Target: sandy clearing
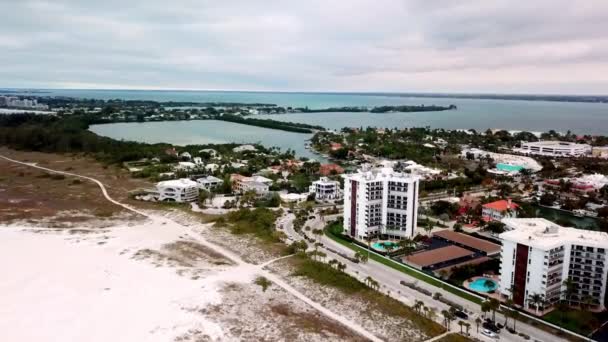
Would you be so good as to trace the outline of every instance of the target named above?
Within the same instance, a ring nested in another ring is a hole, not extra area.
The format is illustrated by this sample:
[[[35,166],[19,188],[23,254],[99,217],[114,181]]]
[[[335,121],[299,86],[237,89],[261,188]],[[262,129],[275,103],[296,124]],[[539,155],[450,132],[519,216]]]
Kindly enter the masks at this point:
[[[242,260],[235,254],[221,247],[207,241],[200,235],[200,231],[197,231],[191,227],[186,227],[164,217],[156,215],[152,215],[119,202],[110,197],[104,185],[97,179],[68,172],[54,170],[49,168],[39,166],[34,163],[26,163],[11,159],[0,155],[0,158],[16,163],[33,167],[51,172],[77,177],[91,181],[98,185],[103,195],[108,201],[149,219],[146,225],[156,233],[160,231],[165,232],[169,231],[174,234],[179,238],[185,238],[184,235],[209,248],[229,259],[237,265],[235,270],[222,273],[225,275],[206,277],[202,289],[210,293],[217,293],[219,290],[218,282],[228,282],[232,281],[241,282],[251,282],[255,275],[262,275],[266,277],[289,293],[327,317],[347,327],[353,331],[372,341],[382,341],[361,326],[330,310],[306,296],[275,275],[267,271],[261,269],[261,267],[247,263]],[[100,273],[100,267],[94,268],[98,273],[86,273],[87,268],[85,263],[80,263],[76,262],[70,270],[80,270],[84,273],[78,272],[74,280],[78,283],[78,279],[84,275],[86,279],[81,281],[89,281],[88,285],[93,285],[101,278],[100,274],[123,274],[126,276],[114,278],[123,281],[117,283],[118,286],[126,284],[131,284],[127,287],[135,292],[139,290],[143,293],[145,289],[156,288],[155,285],[149,286],[148,283],[152,284],[165,284],[162,282],[167,281],[167,286],[162,288],[168,292],[158,291],[159,298],[146,305],[158,305],[166,307],[167,305],[164,300],[170,301],[173,305],[181,303],[186,304],[180,299],[193,300],[197,298],[188,286],[184,285],[182,290],[181,285],[177,283],[175,279],[167,280],[158,274],[152,275],[147,273],[142,270],[146,284],[141,284],[141,277],[130,278],[128,275],[134,276],[138,273],[134,270],[130,270],[122,263],[116,260],[116,264]],[[95,293],[88,293],[90,287],[86,286],[85,296],[93,302],[81,307],[74,307],[74,311],[70,310],[70,306],[65,310],[61,309],[60,316],[67,315],[69,316],[57,322],[51,318],[52,323],[48,327],[49,331],[46,332],[46,336],[56,336],[52,328],[61,327],[64,334],[69,334],[72,330],[65,328],[73,326],[71,318],[77,322],[89,322],[89,327],[94,330],[83,329],[79,329],[80,334],[86,332],[95,331],[100,329],[98,324],[96,328],[90,323],[97,322],[105,316],[114,314],[113,318],[121,318],[115,320],[115,324],[120,328],[129,323],[133,313],[123,309],[121,305],[129,302],[120,300],[121,296],[115,298],[113,310],[103,310],[104,306],[103,304],[98,307],[94,306],[98,302],[90,298]],[[49,275],[49,270],[45,268],[36,268],[37,264],[33,262],[24,269],[21,277],[15,277],[21,280],[18,282],[12,281],[5,286],[12,286],[6,292],[1,289],[2,298],[9,297],[7,307],[15,311],[16,321],[10,330],[11,326],[7,324],[6,329],[2,334],[17,334],[24,333],[19,329],[14,328],[24,325],[29,319],[28,312],[37,308],[31,306],[36,303],[27,302],[28,293],[21,297],[18,286],[20,282],[26,282],[34,276],[33,274],[42,274],[43,281],[34,287],[27,286],[31,289],[29,292],[38,290],[47,281],[53,284],[59,284],[64,277],[61,276],[61,271],[66,269],[61,267],[50,269],[56,271]],[[194,328],[205,330],[205,335],[213,339],[221,339],[221,328],[205,320],[197,321],[192,317],[182,320],[183,310],[168,309],[162,313],[150,312],[163,309],[158,309],[148,308],[144,306],[145,309],[140,317],[147,317],[147,319],[141,324],[160,324],[156,317],[148,317],[149,316],[162,315],[166,322],[177,322],[168,326],[159,326],[149,332],[148,338],[129,338],[125,340],[131,341],[135,340],[144,341],[157,341],[153,338],[162,334],[169,334],[175,337],[176,328],[191,330],[193,324],[201,326]],[[80,259],[77,253],[78,249],[73,249],[73,254],[66,250],[64,253],[58,251],[57,256],[68,255],[56,261],[60,264],[69,259]],[[55,301],[53,294],[51,293],[51,298],[45,297],[45,301],[52,303],[48,308],[51,312],[58,311],[57,307],[61,307],[63,303]],[[10,255],[0,254],[0,258],[4,259],[2,264],[0,264],[0,270],[20,268],[4,262],[11,259]],[[105,332],[113,332],[113,338],[105,338],[102,340],[121,340],[124,334],[121,329],[117,330],[104,329]],[[66,291],[60,292],[56,294],[65,297],[69,303],[78,306],[80,301],[70,299],[74,292]],[[89,261],[98,263],[94,265],[106,264],[104,255],[92,255]],[[30,310],[21,311],[19,303],[15,304],[13,297],[24,300]],[[133,305],[144,304],[146,296],[135,296],[128,299],[135,301]],[[23,257],[31,256],[31,250],[40,250],[41,246],[25,246],[26,253]],[[170,287],[173,285],[178,286],[178,299],[171,300],[171,294],[177,289]],[[82,318],[78,313],[90,313],[92,320]],[[135,335],[142,334],[141,326],[131,332]],[[23,339],[17,337],[17,340],[38,340],[33,336]],[[206,300],[210,301],[217,300],[215,296],[211,295]],[[38,327],[30,327],[32,330],[43,331],[38,324]],[[124,318],[122,313],[130,312],[131,314]],[[53,235],[38,234],[33,236],[51,236]],[[151,282],[147,282],[146,275],[151,277]],[[5,294],[12,293],[10,290],[15,291],[15,296]],[[54,288],[61,288],[61,285],[55,285]],[[24,239],[26,245],[29,243],[28,239]],[[9,335],[9,340],[14,340],[13,337]],[[86,337],[81,340],[91,340]],[[61,289],[70,289],[68,286]],[[56,247],[61,251],[62,247]],[[67,336],[67,340],[73,340]],[[81,260],[85,261],[88,259],[84,258]],[[45,293],[46,289],[40,292]],[[119,272],[124,270],[124,274]],[[158,276],[158,280],[153,278]],[[193,284],[198,283],[193,280]],[[164,293],[168,297],[163,297]],[[119,314],[114,315],[115,311]],[[166,340],[166,337],[160,340]],[[120,253],[124,253],[125,249]],[[117,267],[116,271],[113,267]],[[4,326],[0,325],[0,329]],[[77,318],[81,317],[80,321]]]
[[[221,298],[215,290],[205,291],[202,287],[203,281],[195,281],[179,276],[171,268],[159,268],[120,255],[117,251],[132,248],[130,238],[134,236],[130,230],[117,230],[112,243],[101,246],[92,243],[69,241],[64,234],[35,234],[16,228],[2,228],[0,232],[0,269],[5,276],[0,285],[0,341],[169,341],[189,327],[203,330],[214,339],[222,339],[221,327],[199,315],[195,315],[181,308],[192,305],[203,306],[219,302]]]

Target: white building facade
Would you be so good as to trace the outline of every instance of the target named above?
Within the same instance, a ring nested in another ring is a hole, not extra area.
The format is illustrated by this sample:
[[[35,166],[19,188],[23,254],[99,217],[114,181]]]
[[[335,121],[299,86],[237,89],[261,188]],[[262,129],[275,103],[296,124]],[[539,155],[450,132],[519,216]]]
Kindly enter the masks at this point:
[[[187,202],[191,202],[197,200],[199,191],[198,183],[189,179],[179,179],[177,180],[170,180],[157,183],[156,188],[158,195],[158,200],[162,201]]]
[[[380,235],[386,235],[399,238],[408,238],[413,236],[417,224],[418,208],[419,177],[408,174],[395,172],[392,168],[382,168],[372,169],[365,167],[357,173],[344,175],[344,234],[360,240]]]
[[[326,177],[321,177],[319,180],[312,182],[308,192],[315,193],[315,198],[319,200],[331,200],[338,199],[342,198],[342,192],[340,188],[340,182],[332,180]]]
[[[499,235],[502,241],[500,280],[500,291],[502,295],[513,299],[514,303],[523,307],[535,310],[537,305],[530,299],[534,295],[540,295],[545,301],[538,306],[540,311],[552,307],[562,300],[573,306],[583,306],[598,310],[603,310],[607,279],[608,247],[608,233],[561,227],[550,221],[539,218],[524,219],[508,218],[503,220],[508,231]],[[575,287],[568,291],[565,282],[569,278]]]
[[[209,191],[216,188],[221,185],[223,184],[223,180],[213,176],[208,175],[210,176],[208,176],[201,178],[199,178],[195,181],[198,183],[199,189],[201,189]]]
[[[521,144],[521,148],[515,150],[516,152],[528,154],[549,156],[558,157],[566,157],[590,155],[592,151],[592,147],[587,144],[579,144],[570,142],[556,141],[539,141],[537,142],[525,142]]]

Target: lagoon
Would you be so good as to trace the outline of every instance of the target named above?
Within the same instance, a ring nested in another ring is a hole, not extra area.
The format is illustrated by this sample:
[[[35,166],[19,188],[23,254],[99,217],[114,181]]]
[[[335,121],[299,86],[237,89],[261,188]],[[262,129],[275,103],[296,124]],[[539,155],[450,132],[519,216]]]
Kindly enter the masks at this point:
[[[313,135],[276,130],[216,120],[194,120],[192,121],[177,121],[130,123],[117,123],[94,125],[90,126],[90,130],[99,135],[121,140],[121,139],[149,143],[159,143],[163,142],[177,145],[200,144],[247,143],[259,143],[267,147],[277,146],[283,151],[293,149],[298,157],[306,157],[315,159],[319,161],[325,161],[321,157],[304,148],[305,141]]]

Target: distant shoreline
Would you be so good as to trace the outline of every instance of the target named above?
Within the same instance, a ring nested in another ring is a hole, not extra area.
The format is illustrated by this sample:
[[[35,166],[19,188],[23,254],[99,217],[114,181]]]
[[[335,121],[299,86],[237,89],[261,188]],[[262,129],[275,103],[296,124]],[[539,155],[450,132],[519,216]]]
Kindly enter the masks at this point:
[[[587,103],[608,103],[608,95],[584,95],[550,94],[511,94],[463,93],[444,93],[392,92],[322,92],[314,91],[310,92],[302,91],[263,91],[241,90],[202,90],[160,89],[156,90],[150,89],[66,89],[61,88],[53,89],[0,88],[0,94],[13,95],[41,94],[50,93],[54,91],[91,91],[134,92],[156,92],[160,93],[167,92],[191,92],[214,93],[241,93],[264,94],[295,94],[328,95],[365,96],[376,96],[412,98],[451,98],[458,99],[491,100],[530,101],[566,102]]]

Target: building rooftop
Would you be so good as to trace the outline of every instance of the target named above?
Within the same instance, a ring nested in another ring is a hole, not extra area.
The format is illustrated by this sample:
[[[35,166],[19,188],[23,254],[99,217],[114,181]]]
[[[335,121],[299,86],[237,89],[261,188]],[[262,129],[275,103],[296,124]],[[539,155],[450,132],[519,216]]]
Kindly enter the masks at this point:
[[[562,141],[558,141],[544,140],[546,141],[528,142],[522,143],[529,146],[555,147],[590,147],[590,145],[586,144],[580,144],[572,142]]]
[[[542,218],[506,218],[501,221],[506,224],[506,228],[510,230],[499,235],[501,239],[515,242],[541,249],[549,249],[566,244],[573,244],[596,247],[608,248],[608,233],[565,227],[560,226],[552,222]]]
[[[410,255],[405,257],[404,260],[405,262],[416,265],[420,267],[425,267],[452,260],[468,256],[472,256],[475,255],[475,252],[457,246],[451,245],[449,246],[443,247]]]
[[[196,182],[186,178],[181,178],[183,179],[172,180],[162,181],[157,183],[157,186],[164,187],[196,187],[198,184]]]
[[[475,250],[484,252],[487,254],[492,254],[497,253],[501,250],[501,246],[497,244],[462,233],[455,232],[451,230],[446,229],[435,233],[433,235],[444,239],[470,248]]]
[[[202,182],[219,182],[223,181],[222,179],[209,175],[208,176],[202,177],[197,179],[197,181]]]
[[[498,200],[498,201],[487,203],[482,206],[485,208],[487,208],[503,212],[510,209],[516,209],[520,206],[519,205],[509,200]]]
[[[363,182],[368,181],[379,181],[385,179],[392,179],[402,181],[406,180],[411,181],[419,180],[421,177],[412,174],[396,172],[393,168],[386,167],[372,168],[368,165],[364,165],[357,173],[349,174],[344,175],[344,178],[351,179],[357,181]]]

